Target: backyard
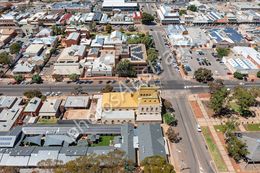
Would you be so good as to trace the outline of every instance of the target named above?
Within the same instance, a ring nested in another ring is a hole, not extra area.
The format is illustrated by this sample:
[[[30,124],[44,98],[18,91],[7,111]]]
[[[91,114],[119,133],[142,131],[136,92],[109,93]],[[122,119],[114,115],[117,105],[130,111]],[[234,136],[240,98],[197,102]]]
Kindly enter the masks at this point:
[[[110,141],[113,141],[114,137],[115,136],[101,136],[99,142],[97,143],[92,144],[91,146],[95,147],[96,146],[109,146],[110,145]]]

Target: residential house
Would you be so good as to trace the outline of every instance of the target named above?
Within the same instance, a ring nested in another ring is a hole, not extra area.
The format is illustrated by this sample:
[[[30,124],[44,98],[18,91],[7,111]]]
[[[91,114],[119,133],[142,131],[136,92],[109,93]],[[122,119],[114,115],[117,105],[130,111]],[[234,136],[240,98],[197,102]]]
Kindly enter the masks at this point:
[[[30,57],[42,55],[40,54],[42,53],[44,49],[44,45],[43,44],[39,44],[38,43],[34,44],[30,44],[26,49],[24,53],[25,56]]]
[[[50,98],[45,101],[44,102],[39,112],[39,117],[42,119],[54,119],[59,118],[60,114],[61,116],[60,106],[62,102],[62,101],[63,100],[54,98],[50,99]]]
[[[42,101],[41,99],[37,97],[33,97],[28,103],[24,109],[23,112],[23,116],[30,116],[35,117],[39,115],[39,112],[42,105]]]
[[[89,108],[90,102],[90,98],[87,96],[68,96],[65,101],[64,106],[65,110],[72,109],[85,109]]]
[[[23,74],[28,75],[33,74],[33,73],[35,69],[35,64],[31,63],[27,61],[19,60],[17,64],[15,66],[12,72],[14,75]]]
[[[4,46],[5,45],[11,41],[17,34],[15,30],[16,29],[0,29],[0,47]]]
[[[78,45],[80,41],[80,33],[75,32],[71,32],[73,33],[70,33],[68,37],[64,40],[64,42],[67,48],[68,47],[69,47],[73,45]]]

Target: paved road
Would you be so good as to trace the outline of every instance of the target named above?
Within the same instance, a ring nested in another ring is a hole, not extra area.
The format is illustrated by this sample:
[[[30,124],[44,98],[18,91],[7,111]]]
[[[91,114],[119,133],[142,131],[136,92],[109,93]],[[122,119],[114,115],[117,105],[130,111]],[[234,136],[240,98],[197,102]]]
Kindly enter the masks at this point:
[[[186,88],[190,85],[193,86],[190,82],[183,81],[177,71],[173,70],[168,63],[169,55],[165,52],[169,52],[165,45],[163,37],[162,32],[155,31],[151,31],[151,35],[153,36],[156,48],[159,52],[162,59],[162,64],[164,71],[161,75],[161,80],[163,92],[162,94],[166,96],[166,99],[168,99],[172,102],[174,107],[176,111],[176,116],[178,120],[178,129],[182,139],[178,144],[179,148],[181,163],[181,169],[183,169],[183,172],[191,172],[197,173],[202,172],[213,173],[215,172],[210,164],[210,157],[206,150],[205,146],[202,142],[200,134],[197,133],[196,128],[196,120],[194,119],[189,107],[188,102],[186,98],[186,93],[179,98],[178,96],[181,92],[175,91],[177,90],[172,90],[173,87],[178,88]],[[195,87],[187,88],[191,89],[192,91]],[[202,88],[200,89],[205,89],[204,85]],[[199,87],[197,85],[196,89]]]

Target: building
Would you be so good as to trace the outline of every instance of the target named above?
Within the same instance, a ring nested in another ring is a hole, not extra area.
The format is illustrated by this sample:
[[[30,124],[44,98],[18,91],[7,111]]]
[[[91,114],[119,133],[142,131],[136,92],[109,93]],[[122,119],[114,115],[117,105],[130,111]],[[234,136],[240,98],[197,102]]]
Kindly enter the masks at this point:
[[[226,47],[243,46],[249,46],[249,45],[243,37],[242,35],[232,28],[216,28],[208,30],[209,37],[211,38],[212,43],[213,47]]]
[[[136,122],[155,122],[153,121],[161,122],[161,102],[158,90],[158,88],[152,87],[143,87],[145,86],[141,87],[135,92],[129,93],[131,92],[122,92],[104,93],[102,99],[101,112],[106,111],[127,111],[132,110],[135,112],[136,116]]]
[[[245,74],[251,74],[255,75],[258,71],[260,68],[260,53],[255,50],[256,49],[249,47],[245,47],[237,46],[232,48],[232,53],[227,57],[223,57],[223,60],[222,60],[228,68],[232,73],[237,72],[239,72]]]
[[[55,47],[57,45],[58,41],[58,37],[56,36],[49,36],[47,37],[35,38],[32,43],[33,44],[41,44],[47,47]]]
[[[90,98],[87,96],[68,96],[66,99],[64,106],[65,109],[87,109],[89,107],[90,103]]]
[[[39,38],[52,36],[53,34],[53,33],[52,29],[48,28],[42,28],[44,29],[40,30],[41,31],[37,33],[35,37]]]
[[[158,155],[164,157],[166,160],[167,158],[168,153],[169,154],[167,141],[163,138],[162,130],[161,129],[160,124],[140,124],[137,129],[138,140],[139,156],[139,163],[145,159],[147,157]]]
[[[121,10],[122,11],[137,11],[139,7],[137,3],[135,2],[125,2],[125,0],[120,0],[116,1],[110,0],[104,0],[102,6],[102,10],[105,11]]]
[[[15,16],[10,13],[6,14],[2,14],[0,18],[0,26],[3,27],[14,27],[18,25],[18,23],[15,18]]]
[[[40,109],[42,105],[42,102],[40,98],[36,97],[35,97],[33,98],[32,98],[26,106],[23,111],[23,116],[34,116],[32,117],[38,116]]]
[[[38,20],[39,25],[50,26],[56,25],[56,22],[60,19],[60,15],[58,13],[56,14],[50,14],[43,16],[41,16]]]
[[[14,125],[18,124],[20,118],[21,118],[23,107],[20,105],[22,101],[22,99],[21,97],[11,96],[0,96],[0,132],[7,131],[9,131]]]
[[[5,45],[11,41],[17,34],[15,30],[13,29],[0,29],[0,47],[4,46]]]
[[[39,112],[39,117],[42,119],[52,119],[59,118],[59,117],[61,113],[60,108],[60,104],[61,106],[62,100],[60,99],[53,98],[55,99],[48,99],[45,101],[44,102]]]
[[[170,6],[162,5],[161,5],[157,11],[157,14],[159,19],[161,23],[161,24],[165,25],[163,24],[180,24],[180,20],[179,13],[175,11],[174,10],[173,8],[172,10]]]
[[[68,34],[68,36],[72,33],[76,32],[80,33],[81,38],[90,38],[90,33],[89,29],[85,27],[75,26],[67,26],[65,32],[67,36]]]
[[[136,11],[138,12],[133,12],[133,16],[134,24],[141,24],[142,22],[142,12]]]
[[[53,4],[52,4],[50,8],[52,13],[62,13],[66,12],[73,13],[75,12],[86,13],[91,11],[92,6],[90,2],[57,2]]]
[[[40,54],[42,53],[44,49],[44,45],[42,44],[30,44],[26,49],[26,51],[24,53],[25,56],[30,57],[42,55]]]
[[[129,46],[130,56],[131,57],[127,58],[130,62],[137,73],[138,74],[148,73],[147,72],[147,56],[146,49],[144,44],[132,44],[130,45]]]
[[[113,25],[132,25],[134,24],[133,19],[134,18],[130,15],[125,14],[121,13],[116,13],[112,16],[111,17],[109,23]]]
[[[73,63],[78,62],[85,57],[86,53],[86,47],[83,45],[73,45],[64,49],[63,50],[57,60],[57,63]]]
[[[31,63],[27,61],[19,60],[17,64],[15,66],[12,72],[14,75],[21,74],[25,74],[30,75],[28,74],[33,74],[33,73],[35,69],[35,64]]]
[[[70,33],[68,37],[64,40],[64,42],[67,48],[68,47],[69,47],[73,45],[78,45],[80,41],[80,33],[76,32],[71,32],[73,33]]]

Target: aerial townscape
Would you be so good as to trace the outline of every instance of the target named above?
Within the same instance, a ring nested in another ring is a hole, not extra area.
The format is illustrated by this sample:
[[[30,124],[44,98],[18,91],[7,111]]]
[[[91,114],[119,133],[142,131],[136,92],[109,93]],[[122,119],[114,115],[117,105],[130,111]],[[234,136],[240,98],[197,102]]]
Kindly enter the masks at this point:
[[[59,0],[0,0],[0,173],[260,173],[260,0],[233,0],[227,1],[211,0]]]

